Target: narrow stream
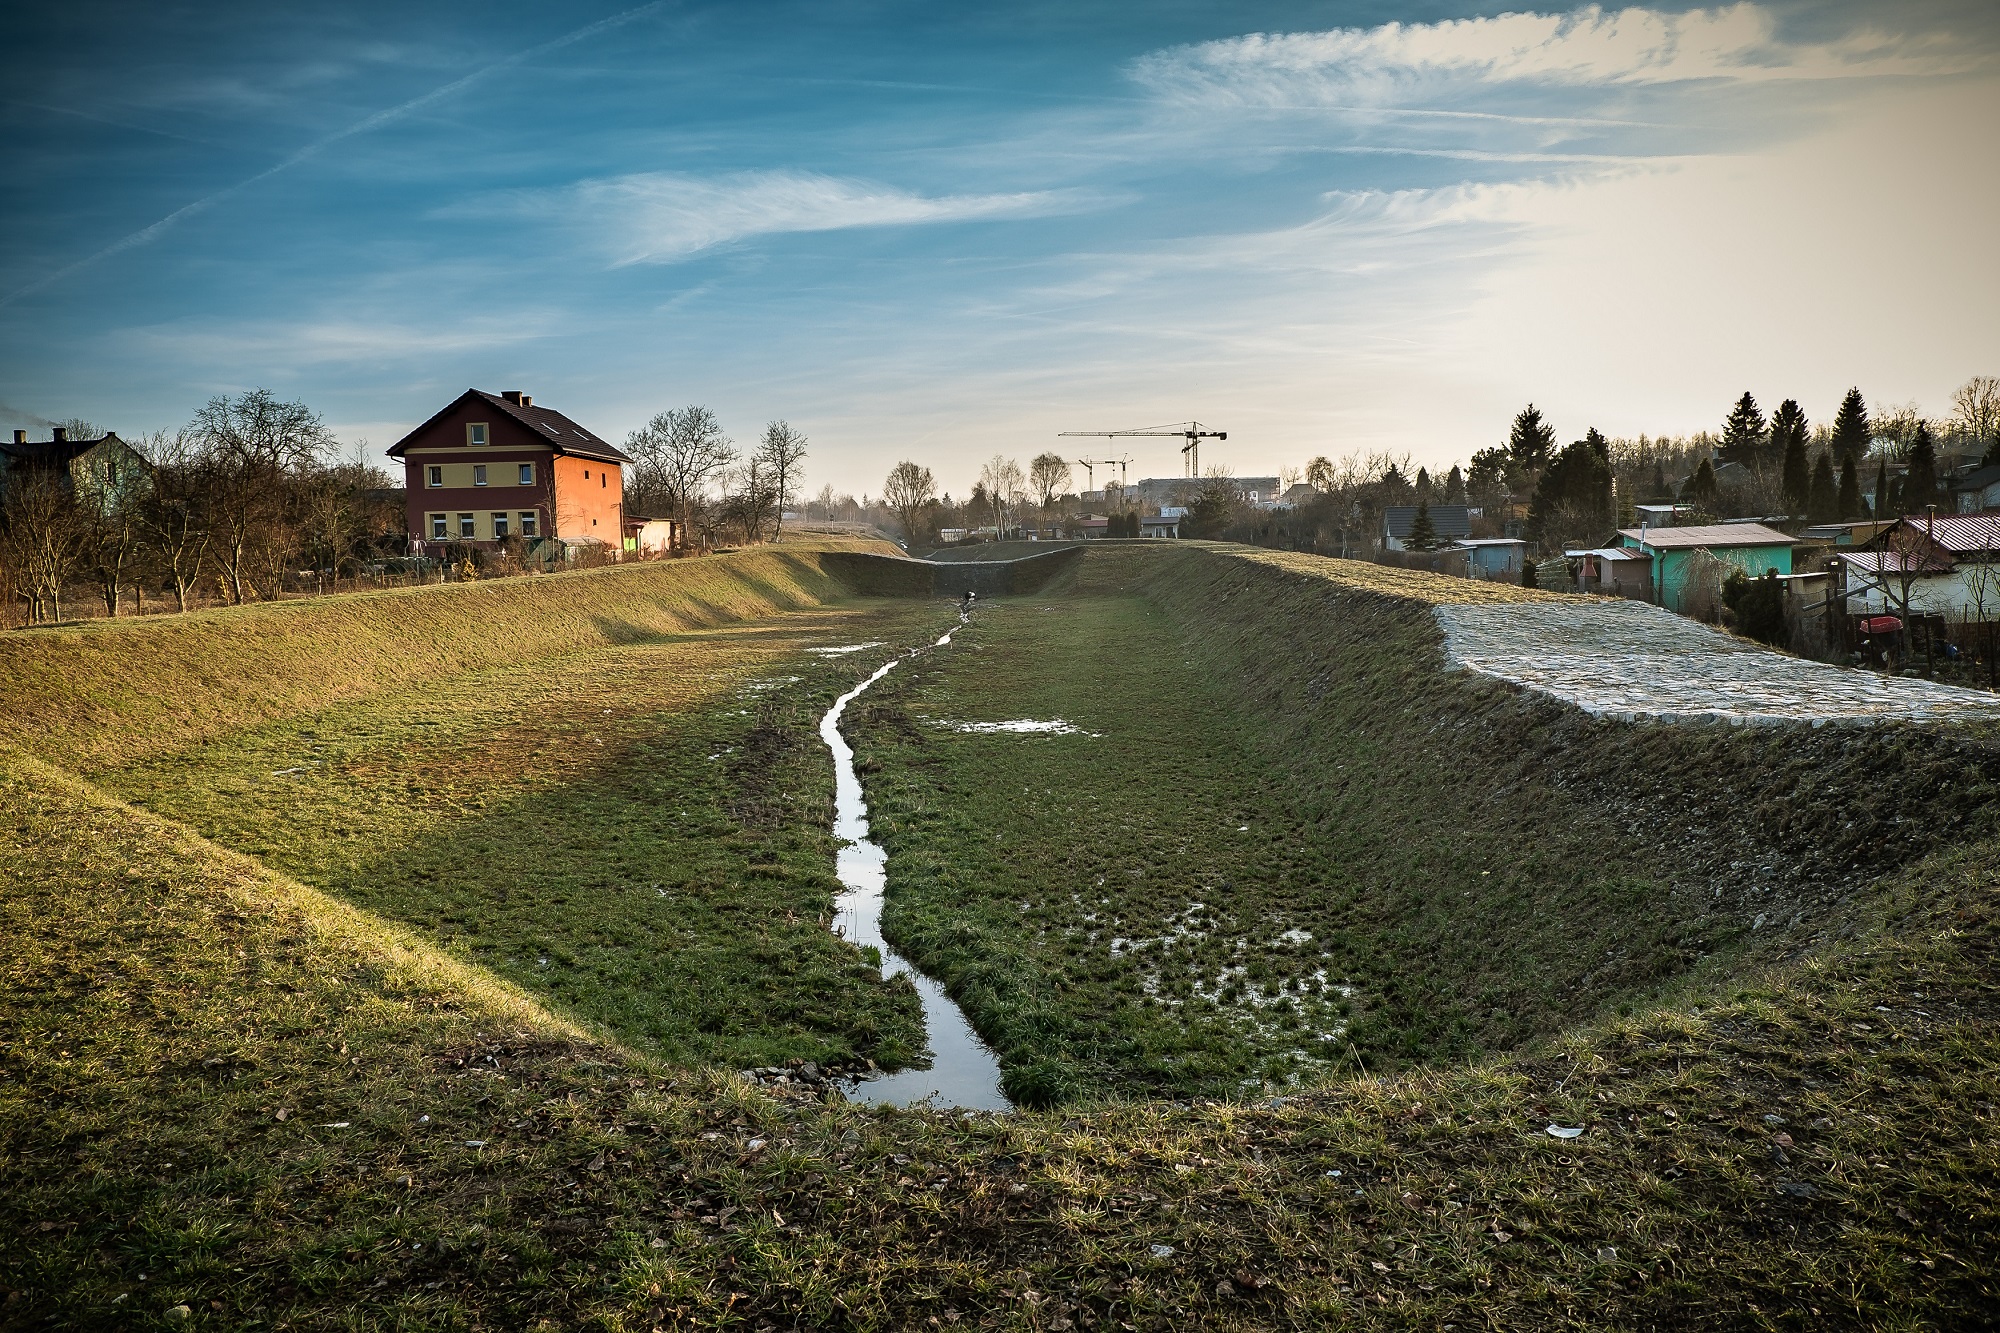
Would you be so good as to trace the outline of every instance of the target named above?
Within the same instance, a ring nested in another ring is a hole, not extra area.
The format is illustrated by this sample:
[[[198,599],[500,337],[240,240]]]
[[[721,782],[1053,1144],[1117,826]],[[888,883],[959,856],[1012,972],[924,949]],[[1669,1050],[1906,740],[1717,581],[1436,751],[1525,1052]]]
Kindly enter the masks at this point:
[[[883,940],[880,924],[886,878],[886,851],[871,839],[865,801],[854,765],[854,752],[839,731],[839,721],[848,705],[904,659],[898,656],[834,702],[823,718],[818,731],[834,757],[836,769],[836,814],[834,832],[840,844],[835,870],[846,891],[837,898],[834,931],[859,946],[873,946],[881,952],[885,977],[907,972],[920,994],[933,1065],[929,1070],[908,1069],[859,1081],[848,1094],[854,1100],[882,1104],[909,1105],[929,1098],[937,1106],[998,1110],[1011,1109],[1011,1104],[1001,1092],[999,1063],[940,984],[920,972]],[[950,644],[951,632],[936,640],[935,648]]]

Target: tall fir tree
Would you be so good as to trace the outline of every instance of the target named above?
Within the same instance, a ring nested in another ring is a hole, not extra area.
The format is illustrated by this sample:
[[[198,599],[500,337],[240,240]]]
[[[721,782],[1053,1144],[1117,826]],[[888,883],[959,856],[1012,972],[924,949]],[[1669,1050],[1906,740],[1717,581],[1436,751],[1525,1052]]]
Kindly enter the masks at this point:
[[[1839,517],[1839,494],[1829,452],[1821,452],[1813,464],[1805,511],[1810,523],[1828,523]]]
[[[1421,501],[1427,501],[1432,495],[1432,480],[1426,468],[1420,467],[1415,483],[1415,492]]]
[[[1838,490],[1836,519],[1843,521],[1857,520],[1864,517],[1862,500],[1858,480],[1856,458],[1852,453],[1842,457]]]
[[[1732,462],[1753,468],[1761,467],[1769,440],[1769,433],[1765,419],[1752,394],[1746,391],[1734,406],[1725,421],[1719,452],[1725,462]]]
[[[1920,512],[1927,506],[1941,503],[1941,492],[1938,479],[1935,443],[1928,422],[1919,421],[1908,456],[1901,497],[1904,511],[1913,515]]]
[[[1669,503],[1672,499],[1672,492],[1668,485],[1662,462],[1656,460],[1653,468],[1649,498],[1650,502]]]
[[[1513,421],[1506,449],[1512,461],[1523,470],[1537,472],[1548,465],[1555,453],[1555,433],[1531,402]]]
[[[1699,510],[1712,515],[1719,498],[1719,487],[1711,460],[1704,457],[1682,488],[1682,499],[1694,505]]]
[[[1844,396],[1834,419],[1831,444],[1837,459],[1845,460],[1850,457],[1858,461],[1867,453],[1871,440],[1871,428],[1862,394],[1858,387],[1851,387]]]
[[[1786,399],[1770,419],[1771,452],[1782,460],[1782,485],[1787,504],[1794,516],[1805,513],[1809,507],[1812,475],[1807,453],[1808,423],[1796,400]]]
[[[1444,502],[1453,505],[1463,505],[1467,503],[1465,479],[1460,467],[1455,463],[1446,477],[1444,493]]]
[[[1439,545],[1435,528],[1430,516],[1427,496],[1420,495],[1409,533],[1404,542],[1406,548],[1413,551],[1427,552]]]
[[[1893,497],[1890,493],[1885,460],[1878,460],[1878,468],[1875,483],[1870,517],[1877,520],[1886,519],[1894,510]]]

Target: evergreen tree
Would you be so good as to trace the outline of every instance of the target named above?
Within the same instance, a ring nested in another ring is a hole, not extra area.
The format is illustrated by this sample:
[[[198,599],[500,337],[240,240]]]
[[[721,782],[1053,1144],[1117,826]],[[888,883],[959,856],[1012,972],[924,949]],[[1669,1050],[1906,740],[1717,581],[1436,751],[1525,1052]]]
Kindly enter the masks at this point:
[[[1649,501],[1656,503],[1666,503],[1671,502],[1673,494],[1667,482],[1662,462],[1656,460],[1653,469]]]
[[[1415,492],[1420,501],[1426,501],[1432,496],[1432,481],[1426,468],[1420,467],[1415,483]]]
[[[1447,476],[1444,493],[1444,502],[1453,505],[1463,505],[1467,503],[1466,486],[1464,476],[1459,466],[1454,464]]]
[[[1526,532],[1530,540],[1554,546],[1573,538],[1598,541],[1616,522],[1613,480],[1607,441],[1593,428],[1584,439],[1567,446],[1548,466],[1530,503]]]
[[[1704,458],[1682,488],[1682,499],[1704,512],[1712,513],[1719,498],[1719,487],[1711,460]]]
[[[1427,496],[1420,494],[1410,530],[1404,541],[1405,548],[1414,551],[1429,551],[1440,545],[1429,512]]]
[[[1830,522],[1839,517],[1839,494],[1832,467],[1830,453],[1822,452],[1814,462],[1805,510],[1809,521],[1816,523]]]
[[[1848,454],[1842,457],[1838,490],[1836,518],[1843,521],[1856,520],[1863,517],[1863,504],[1859,488],[1855,455]]]
[[[1507,451],[1512,461],[1521,468],[1533,472],[1547,466],[1555,454],[1555,435],[1552,427],[1546,423],[1536,407],[1531,402],[1514,420],[1508,440]]]
[[[1878,520],[1882,519],[1893,510],[1886,471],[1886,460],[1878,460],[1878,468],[1874,490],[1871,517]]]
[[[1844,460],[1850,458],[1858,460],[1865,455],[1870,445],[1871,429],[1863,398],[1858,387],[1852,387],[1845,395],[1835,417],[1832,434],[1832,448],[1837,458]]]
[[[1939,504],[1941,500],[1934,440],[1928,422],[1919,421],[1907,460],[1907,467],[1901,495],[1904,512],[1912,514],[1919,513],[1927,505]]]
[[[1719,451],[1725,462],[1734,462],[1756,469],[1763,461],[1769,438],[1765,419],[1752,394],[1746,391],[1734,406],[1726,419]]]
[[[1794,516],[1805,513],[1809,507],[1812,476],[1806,448],[1809,431],[1807,420],[1795,400],[1786,399],[1773,415],[1770,427],[1771,451],[1782,460],[1782,485],[1788,507]]]

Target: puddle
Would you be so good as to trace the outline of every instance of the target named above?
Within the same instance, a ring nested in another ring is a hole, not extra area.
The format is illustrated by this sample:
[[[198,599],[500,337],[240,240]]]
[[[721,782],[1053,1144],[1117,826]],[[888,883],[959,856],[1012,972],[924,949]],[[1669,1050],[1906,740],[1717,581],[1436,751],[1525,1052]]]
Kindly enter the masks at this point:
[[[818,647],[806,650],[815,655],[829,658],[842,656],[882,646],[882,641],[871,641],[871,642],[829,647]]]
[[[839,731],[839,721],[848,705],[904,659],[891,659],[833,704],[820,723],[820,735],[834,757],[836,769],[836,812],[834,832],[841,844],[835,868],[845,890],[836,900],[834,931],[850,941],[880,950],[885,977],[908,973],[920,996],[933,1063],[929,1070],[908,1069],[859,1081],[847,1093],[852,1100],[880,1104],[908,1105],[930,1099],[935,1105],[971,1109],[1010,1110],[1013,1106],[999,1090],[999,1063],[940,984],[921,973],[883,939],[880,924],[886,878],[886,851],[870,838],[865,800],[854,767],[854,752]],[[953,635],[946,633],[933,646],[947,646]],[[857,645],[855,649],[817,650],[828,654],[879,645]]]
[[[1019,719],[997,722],[939,722],[934,724],[965,733],[991,734],[996,733],[1027,733],[1099,736],[1063,719],[1044,720]]]

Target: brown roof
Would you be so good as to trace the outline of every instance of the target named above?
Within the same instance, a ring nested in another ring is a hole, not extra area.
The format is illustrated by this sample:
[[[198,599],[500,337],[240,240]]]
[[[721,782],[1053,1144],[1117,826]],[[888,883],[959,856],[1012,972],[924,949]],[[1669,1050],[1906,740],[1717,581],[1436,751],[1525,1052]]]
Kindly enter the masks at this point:
[[[633,460],[618,449],[559,412],[536,404],[523,405],[502,396],[473,389],[451,403],[386,451],[389,456],[401,458],[406,445],[439,418],[451,412],[468,398],[477,398],[493,408],[512,417],[546,439],[561,453],[621,464],[630,464]]]
[[[1938,515],[1929,523],[1929,535],[1941,547],[1956,554],[1975,552],[2000,553],[2000,512],[1985,512],[1976,514]],[[1908,518],[1904,521],[1914,529],[1923,530],[1926,525],[1924,519]]]
[[[1795,538],[1759,523],[1700,525],[1646,529],[1620,529],[1620,535],[1655,549],[1681,549],[1703,547],[1730,547],[1796,545]]]

